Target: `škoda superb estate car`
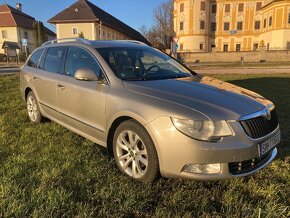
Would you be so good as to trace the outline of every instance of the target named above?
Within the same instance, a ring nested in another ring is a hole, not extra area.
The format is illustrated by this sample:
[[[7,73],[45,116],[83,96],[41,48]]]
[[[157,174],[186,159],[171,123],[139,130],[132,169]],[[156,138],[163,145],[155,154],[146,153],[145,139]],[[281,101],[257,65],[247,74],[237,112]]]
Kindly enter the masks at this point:
[[[132,178],[146,182],[153,181],[160,174],[165,177],[187,178],[202,180],[212,180],[230,178],[250,175],[268,165],[275,157],[277,153],[276,146],[280,140],[280,132],[275,107],[272,102],[255,93],[231,84],[205,76],[198,75],[165,54],[151,47],[136,41],[90,41],[82,39],[72,40],[54,40],[36,49],[22,68],[20,73],[21,91],[24,100],[26,101],[29,119],[34,123],[39,123],[45,117],[98,144],[106,147],[114,156],[118,168],[124,173]]]

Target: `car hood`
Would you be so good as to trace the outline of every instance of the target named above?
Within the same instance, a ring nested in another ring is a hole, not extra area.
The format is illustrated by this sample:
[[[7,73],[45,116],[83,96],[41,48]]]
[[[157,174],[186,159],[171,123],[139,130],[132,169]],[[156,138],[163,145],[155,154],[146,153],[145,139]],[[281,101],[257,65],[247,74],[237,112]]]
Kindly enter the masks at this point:
[[[205,76],[196,76],[194,77],[189,77],[177,79],[138,81],[124,81],[124,86],[129,90],[136,93],[160,99],[169,103],[168,105],[161,104],[163,107],[170,106],[170,103],[176,104],[201,112],[213,120],[222,119],[233,120],[237,120],[242,116],[256,112],[272,104],[273,103],[258,94],[248,90],[229,83]]]

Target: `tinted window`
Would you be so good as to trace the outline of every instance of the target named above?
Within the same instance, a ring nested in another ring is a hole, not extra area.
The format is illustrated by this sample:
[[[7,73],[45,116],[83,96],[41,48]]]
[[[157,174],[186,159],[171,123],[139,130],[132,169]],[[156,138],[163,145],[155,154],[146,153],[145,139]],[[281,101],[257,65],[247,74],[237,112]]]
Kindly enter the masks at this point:
[[[36,68],[38,67],[38,64],[40,60],[43,50],[42,48],[41,50],[37,50],[31,57],[27,63],[28,66]]]
[[[83,49],[75,47],[70,47],[68,52],[65,67],[65,74],[69,75],[74,76],[77,70],[82,69],[89,69],[93,70],[96,74],[98,76],[100,75],[101,71],[101,69],[99,65],[90,53],[89,53]]]
[[[65,47],[52,47],[54,48],[49,48],[47,52],[45,61],[44,66],[44,70],[56,73],[59,73],[61,69],[61,66],[63,58],[65,51]]]

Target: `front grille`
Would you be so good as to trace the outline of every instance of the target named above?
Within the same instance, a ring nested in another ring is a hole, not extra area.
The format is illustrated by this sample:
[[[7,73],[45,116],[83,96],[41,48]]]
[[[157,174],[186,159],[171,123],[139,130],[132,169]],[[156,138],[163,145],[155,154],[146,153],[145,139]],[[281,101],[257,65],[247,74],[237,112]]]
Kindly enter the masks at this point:
[[[263,117],[262,116],[246,120],[242,121],[240,121],[240,123],[244,130],[246,134],[250,137],[255,139],[260,138],[267,135],[272,132],[277,128],[278,124],[278,119],[277,114],[275,110],[274,110],[272,111],[271,112],[271,118],[269,121],[267,118]]]
[[[247,173],[253,171],[258,168],[264,164],[270,159],[272,151],[271,149],[271,152],[270,152],[263,156],[259,158],[255,158],[253,159],[240,162],[237,162],[229,163],[229,172],[233,175],[237,175]]]

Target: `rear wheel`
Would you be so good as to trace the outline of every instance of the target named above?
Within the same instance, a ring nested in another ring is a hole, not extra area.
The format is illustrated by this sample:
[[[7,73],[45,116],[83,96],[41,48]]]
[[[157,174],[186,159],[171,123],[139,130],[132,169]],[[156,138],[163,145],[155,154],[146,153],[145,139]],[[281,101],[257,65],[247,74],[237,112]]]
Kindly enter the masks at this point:
[[[159,173],[159,166],[158,159],[155,147],[149,135],[142,125],[134,121],[130,120],[122,123],[119,126],[116,130],[114,137],[113,145],[114,157],[117,165],[120,170],[127,175],[137,180],[145,182],[150,182],[154,181],[157,177]]]
[[[35,96],[33,92],[31,90],[28,94],[26,99],[28,115],[29,118],[32,123],[41,123],[44,119],[44,118],[41,113],[39,107],[39,105]]]

